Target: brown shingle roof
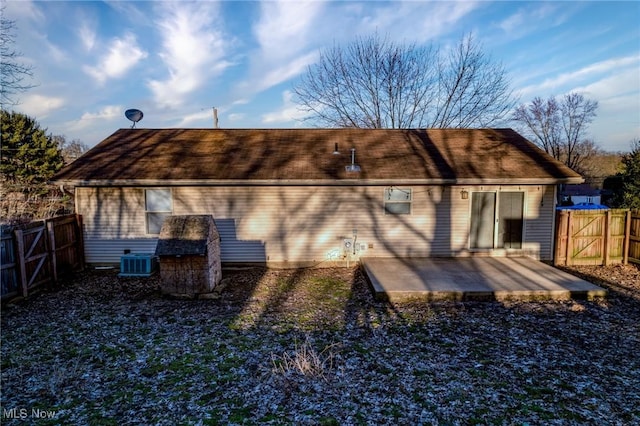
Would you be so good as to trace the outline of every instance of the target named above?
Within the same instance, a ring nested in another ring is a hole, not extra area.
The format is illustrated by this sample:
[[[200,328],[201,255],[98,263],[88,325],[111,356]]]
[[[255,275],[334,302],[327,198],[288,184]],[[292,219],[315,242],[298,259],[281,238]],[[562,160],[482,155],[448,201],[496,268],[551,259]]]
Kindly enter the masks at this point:
[[[105,184],[155,184],[221,183],[225,181],[254,183],[278,181],[320,183],[346,183],[354,179],[368,182],[405,181],[432,183],[472,183],[476,182],[511,183],[580,183],[582,179],[578,174],[549,156],[511,129],[436,129],[432,130],[368,129],[120,129],[57,174],[53,180],[63,183],[92,185]],[[351,148],[355,148],[355,161],[361,168],[361,173],[348,173],[344,168],[351,163]],[[341,155],[332,155],[336,143]]]

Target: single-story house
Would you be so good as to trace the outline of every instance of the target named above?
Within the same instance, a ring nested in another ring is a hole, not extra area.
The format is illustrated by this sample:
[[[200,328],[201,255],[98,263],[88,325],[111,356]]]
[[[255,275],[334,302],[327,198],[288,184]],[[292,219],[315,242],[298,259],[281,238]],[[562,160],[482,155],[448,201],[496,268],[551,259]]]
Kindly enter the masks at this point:
[[[601,204],[601,190],[592,187],[588,184],[584,183],[583,184],[565,185],[561,185],[560,200],[561,198],[560,205],[569,206],[586,203],[589,204]]]
[[[120,129],[54,176],[54,182],[75,190],[75,210],[83,216],[86,262],[98,264],[116,264],[124,253],[153,253],[163,221],[169,215],[212,214],[221,238],[221,258],[224,263],[260,262],[290,265],[354,261],[363,256],[373,257],[490,256],[525,255],[538,259],[552,259],[557,185],[582,183],[582,177],[548,155],[512,129]]]

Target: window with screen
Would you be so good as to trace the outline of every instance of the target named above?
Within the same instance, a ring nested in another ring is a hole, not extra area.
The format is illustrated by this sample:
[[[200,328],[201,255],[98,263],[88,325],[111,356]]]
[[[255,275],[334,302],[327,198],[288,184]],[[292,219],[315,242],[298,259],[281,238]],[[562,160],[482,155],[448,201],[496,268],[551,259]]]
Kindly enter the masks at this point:
[[[385,214],[392,215],[406,215],[411,214],[412,192],[411,188],[390,187],[385,189],[384,196],[384,208]]]
[[[147,234],[159,234],[163,223],[166,217],[172,214],[172,195],[170,189],[147,189],[145,192],[145,203],[146,225],[146,230]]]

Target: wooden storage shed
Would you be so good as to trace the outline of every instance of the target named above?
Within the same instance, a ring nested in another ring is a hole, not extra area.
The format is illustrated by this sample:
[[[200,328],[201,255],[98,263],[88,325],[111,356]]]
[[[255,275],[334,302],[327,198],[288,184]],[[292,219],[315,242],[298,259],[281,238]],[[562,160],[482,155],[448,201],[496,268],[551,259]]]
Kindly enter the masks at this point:
[[[160,232],[155,254],[159,257],[160,263],[161,287],[162,293],[166,294],[195,296],[199,294],[212,292],[221,280],[220,237],[214,221],[212,215],[182,215],[180,216],[169,216],[165,219]]]

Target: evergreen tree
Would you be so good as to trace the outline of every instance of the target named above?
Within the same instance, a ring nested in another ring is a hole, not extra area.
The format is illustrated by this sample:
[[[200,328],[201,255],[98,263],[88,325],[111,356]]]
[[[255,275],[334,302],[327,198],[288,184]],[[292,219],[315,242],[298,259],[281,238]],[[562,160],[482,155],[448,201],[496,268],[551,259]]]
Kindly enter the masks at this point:
[[[617,175],[621,180],[621,188],[614,196],[614,206],[622,208],[640,209],[640,139],[632,142],[632,151],[624,155],[622,160],[623,166],[623,171]]]
[[[1,110],[1,117],[0,176],[5,183],[13,184],[22,189],[22,192],[29,192],[31,187],[44,183],[54,175],[64,164],[63,157],[60,149],[53,137],[47,136],[45,132],[35,120],[23,114]]]

